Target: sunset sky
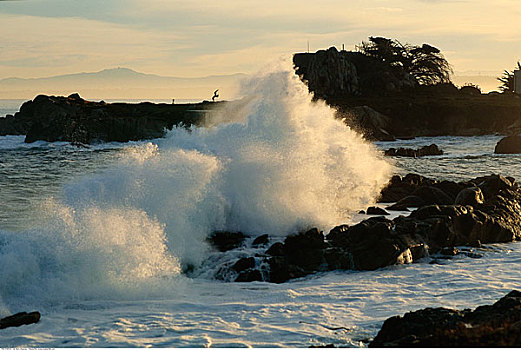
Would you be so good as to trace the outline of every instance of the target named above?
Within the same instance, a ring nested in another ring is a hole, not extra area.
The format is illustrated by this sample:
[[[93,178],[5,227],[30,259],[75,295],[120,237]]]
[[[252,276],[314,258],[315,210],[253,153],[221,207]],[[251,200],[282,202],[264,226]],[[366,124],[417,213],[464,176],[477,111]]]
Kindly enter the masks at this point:
[[[369,36],[385,36],[416,44],[425,42],[440,48],[457,72],[472,71],[499,75],[503,69],[512,69],[521,57],[521,8],[518,0],[344,0],[334,1],[276,0],[254,1],[96,0],[22,0],[18,1],[0,1],[0,41],[1,45],[0,78],[13,77],[39,77],[98,70],[121,66],[143,72],[169,76],[196,77],[209,75],[254,72],[268,62],[281,56],[306,50],[308,40],[312,51],[345,44],[348,50]]]

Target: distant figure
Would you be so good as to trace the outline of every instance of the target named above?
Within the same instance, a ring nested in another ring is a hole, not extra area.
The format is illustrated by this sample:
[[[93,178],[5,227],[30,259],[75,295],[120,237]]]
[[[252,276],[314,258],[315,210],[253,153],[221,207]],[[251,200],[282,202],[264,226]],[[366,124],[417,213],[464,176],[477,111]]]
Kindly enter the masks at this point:
[[[172,99],[172,104],[175,104],[175,99]]]
[[[212,102],[215,102],[215,99],[219,97],[218,91],[220,90],[218,89],[214,91],[214,94],[212,98]]]

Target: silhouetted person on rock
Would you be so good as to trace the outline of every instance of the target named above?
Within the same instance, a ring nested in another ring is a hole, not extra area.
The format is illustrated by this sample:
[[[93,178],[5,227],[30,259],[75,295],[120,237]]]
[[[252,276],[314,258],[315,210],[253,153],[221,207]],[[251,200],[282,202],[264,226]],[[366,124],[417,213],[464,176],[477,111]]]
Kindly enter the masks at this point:
[[[212,98],[212,102],[215,102],[215,99],[219,97],[218,91],[220,90],[218,89],[214,91],[214,94]]]

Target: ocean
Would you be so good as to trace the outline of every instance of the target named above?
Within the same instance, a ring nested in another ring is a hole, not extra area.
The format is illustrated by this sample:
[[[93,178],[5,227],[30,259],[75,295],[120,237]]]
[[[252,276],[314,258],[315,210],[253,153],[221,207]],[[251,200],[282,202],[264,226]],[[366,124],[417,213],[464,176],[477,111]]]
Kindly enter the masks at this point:
[[[472,308],[495,301],[512,289],[520,288],[521,243],[489,245],[479,249],[482,258],[457,257],[442,264],[418,263],[384,268],[374,271],[337,271],[318,274],[280,284],[260,282],[226,283],[212,278],[220,266],[233,258],[252,254],[240,248],[222,255],[211,251],[205,242],[206,235],[214,230],[242,231],[254,236],[266,233],[282,238],[312,224],[327,233],[330,228],[341,223],[354,223],[364,217],[355,213],[374,203],[379,190],[393,174],[417,173],[438,179],[463,180],[492,173],[520,178],[521,156],[493,154],[499,135],[468,137],[428,137],[370,144],[333,117],[334,111],[322,103],[312,103],[309,94],[290,69],[278,67],[245,83],[243,94],[250,97],[241,107],[218,112],[204,129],[173,129],[163,139],[125,143],[108,143],[79,148],[66,143],[23,143],[24,136],[0,136],[0,317],[23,311],[39,310],[43,316],[38,324],[0,330],[0,344],[5,347],[300,347],[330,344],[345,347],[363,347],[374,337],[386,318],[424,307]],[[382,150],[392,147],[417,147],[433,143],[445,151],[445,155],[421,158],[384,158]],[[19,108],[20,102],[0,100],[0,114],[12,114]],[[188,265],[196,267],[189,277],[181,271]]]

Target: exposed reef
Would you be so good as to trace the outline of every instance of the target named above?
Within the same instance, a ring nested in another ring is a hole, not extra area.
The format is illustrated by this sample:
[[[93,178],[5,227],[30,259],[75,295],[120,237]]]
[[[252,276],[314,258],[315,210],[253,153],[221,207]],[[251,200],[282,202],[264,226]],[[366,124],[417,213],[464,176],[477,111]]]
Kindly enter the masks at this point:
[[[269,245],[273,238],[264,235],[253,256],[244,256],[221,266],[216,278],[229,281],[244,282],[259,280],[280,283],[321,271],[340,270],[373,270],[391,265],[412,263],[424,258],[435,263],[438,256],[445,258],[460,254],[480,258],[479,247],[486,244],[521,240],[521,190],[515,180],[498,175],[479,177],[466,182],[438,181],[414,174],[402,177],[395,175],[381,193],[381,202],[396,202],[389,210],[405,210],[418,207],[407,216],[399,216],[391,220],[382,216],[374,216],[354,225],[343,224],[334,228],[326,235],[317,228],[312,228],[290,236]],[[215,233],[209,240],[216,249],[221,252],[239,248],[243,250],[248,241],[243,233]],[[468,248],[459,249],[455,246],[464,246]]]
[[[417,149],[405,148],[401,148],[396,149],[394,148],[390,148],[383,153],[387,156],[413,157],[417,157],[437,155],[443,155],[443,151],[435,144],[430,145],[421,147]]]
[[[489,347],[493,348],[502,347],[521,347],[521,292],[514,290],[492,305],[479,306],[474,310],[457,310],[445,308],[429,308],[407,313],[403,316],[395,316],[386,320],[378,334],[368,347],[432,347]]]

